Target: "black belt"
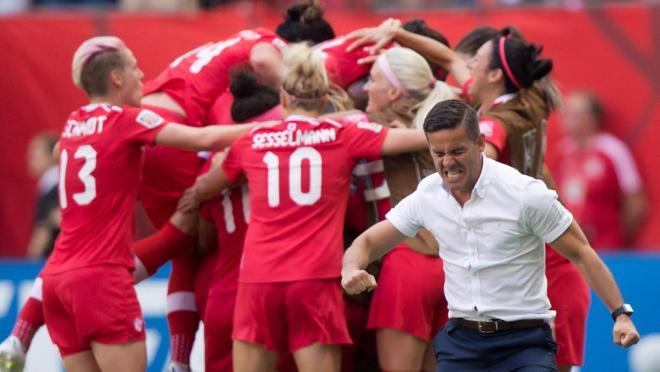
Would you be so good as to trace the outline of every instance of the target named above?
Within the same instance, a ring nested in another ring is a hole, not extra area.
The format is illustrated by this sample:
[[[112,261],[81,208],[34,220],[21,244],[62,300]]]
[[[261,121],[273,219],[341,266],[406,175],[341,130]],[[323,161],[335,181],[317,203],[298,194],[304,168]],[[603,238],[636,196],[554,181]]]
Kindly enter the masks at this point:
[[[502,320],[484,321],[473,321],[461,318],[454,318],[458,325],[465,328],[477,331],[480,333],[493,333],[515,329],[523,329],[543,326],[547,321],[540,319],[529,319],[513,321],[510,322]]]

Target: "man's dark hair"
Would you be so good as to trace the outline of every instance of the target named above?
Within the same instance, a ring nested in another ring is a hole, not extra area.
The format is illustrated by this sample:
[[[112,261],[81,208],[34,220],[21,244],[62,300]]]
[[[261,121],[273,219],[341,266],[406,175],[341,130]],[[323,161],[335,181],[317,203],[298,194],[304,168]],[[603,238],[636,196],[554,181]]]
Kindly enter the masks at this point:
[[[450,46],[448,39],[442,34],[436,30],[428,26],[428,25],[424,20],[418,19],[413,19],[403,24],[402,28],[407,31],[433,39],[448,47]],[[444,81],[448,75],[447,71],[443,69],[437,64],[425,58],[431,69],[434,76],[439,80]]]
[[[234,98],[231,108],[231,114],[234,121],[239,122],[243,122],[250,118],[260,115],[279,104],[279,93],[274,88],[259,84],[255,75],[248,70],[242,69],[232,71],[230,86],[230,91]]]
[[[501,33],[498,29],[488,26],[484,26],[482,27],[478,27],[462,37],[458,43],[455,49],[456,52],[465,54],[470,56],[474,56],[481,46],[492,39],[497,37]]]
[[[289,42],[309,42],[316,44],[334,38],[335,34],[331,26],[323,17],[323,9],[314,0],[309,0],[292,4],[287,9],[284,15],[284,21],[276,28],[276,34]]]
[[[92,56],[82,69],[80,77],[81,85],[84,91],[91,97],[105,96],[108,92],[110,77],[111,70],[123,70],[126,62],[121,50],[106,50]]]
[[[477,115],[476,111],[470,106],[464,102],[459,100],[452,99],[440,102],[435,105],[426,116],[423,125],[423,129],[426,134],[442,130],[454,129],[463,123],[466,127],[466,132],[471,140],[476,142],[480,134]]]

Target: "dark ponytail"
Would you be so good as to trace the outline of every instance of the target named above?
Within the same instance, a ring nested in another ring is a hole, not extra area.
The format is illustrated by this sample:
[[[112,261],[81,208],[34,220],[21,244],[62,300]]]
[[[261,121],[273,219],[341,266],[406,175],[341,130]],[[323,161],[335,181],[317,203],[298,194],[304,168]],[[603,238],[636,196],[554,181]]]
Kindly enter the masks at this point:
[[[251,72],[244,69],[232,71],[230,86],[230,91],[234,98],[231,108],[232,119],[236,122],[243,122],[250,118],[257,116],[269,110],[279,104],[279,95],[277,91],[270,87],[259,84],[255,75]]]
[[[288,7],[283,16],[285,20],[276,28],[276,34],[289,42],[308,42],[315,44],[334,38],[335,34],[331,26],[323,17],[323,9],[312,0],[309,0],[293,4]]]
[[[552,60],[539,58],[543,48],[534,44],[527,43],[520,37],[512,36],[512,28],[506,28],[502,30],[501,35],[491,40],[493,48],[489,68],[494,69],[498,68],[503,70],[505,85],[505,89],[507,93],[513,93],[523,88],[527,88],[533,85],[537,81],[543,78],[551,72],[553,67]]]

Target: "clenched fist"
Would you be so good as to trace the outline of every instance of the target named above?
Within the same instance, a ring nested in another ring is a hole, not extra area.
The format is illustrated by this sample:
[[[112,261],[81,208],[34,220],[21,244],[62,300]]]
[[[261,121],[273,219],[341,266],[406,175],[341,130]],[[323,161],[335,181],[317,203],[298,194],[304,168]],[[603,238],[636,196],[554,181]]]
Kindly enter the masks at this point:
[[[370,291],[374,289],[377,285],[375,277],[364,270],[354,269],[342,271],[342,285],[346,292],[351,295],[356,295],[366,290]]]
[[[635,344],[640,340],[640,336],[634,325],[632,321],[628,316],[624,315],[620,315],[616,320],[613,330],[614,343],[625,348],[627,348]]]

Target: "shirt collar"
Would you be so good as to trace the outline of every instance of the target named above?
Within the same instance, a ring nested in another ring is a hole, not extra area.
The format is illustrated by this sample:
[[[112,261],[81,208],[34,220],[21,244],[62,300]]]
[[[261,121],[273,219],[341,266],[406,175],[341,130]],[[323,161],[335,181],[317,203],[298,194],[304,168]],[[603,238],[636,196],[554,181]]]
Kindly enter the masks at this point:
[[[312,125],[319,125],[319,122],[317,118],[301,115],[297,114],[293,114],[288,116],[285,120],[285,122],[296,121],[301,121],[306,122]]]
[[[516,96],[516,93],[508,93],[510,94],[505,94],[498,97],[493,101],[493,103],[492,107],[496,107],[497,105],[505,103],[512,99]]]

